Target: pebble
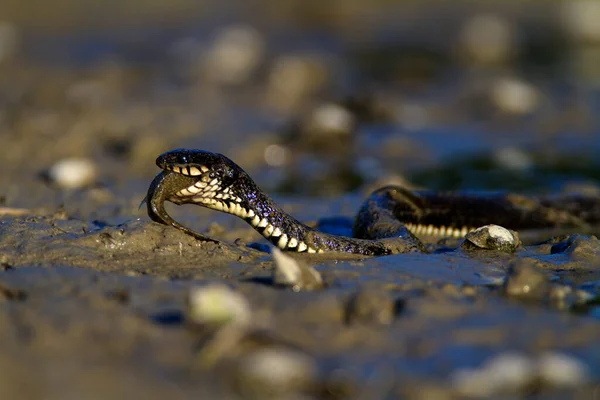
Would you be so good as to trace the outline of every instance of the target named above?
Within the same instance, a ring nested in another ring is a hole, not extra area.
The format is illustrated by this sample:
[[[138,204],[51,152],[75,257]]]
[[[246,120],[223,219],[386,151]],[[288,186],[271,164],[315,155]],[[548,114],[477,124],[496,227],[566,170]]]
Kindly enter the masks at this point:
[[[355,119],[351,112],[344,107],[333,103],[326,103],[314,109],[309,119],[306,131],[309,134],[317,135],[334,133],[343,134],[348,134],[352,132],[355,124]]]
[[[50,168],[47,172],[47,177],[50,182],[64,189],[75,189],[82,188],[91,184],[97,179],[97,167],[91,160],[83,158],[68,158],[59,161]]]
[[[491,224],[481,227],[469,232],[465,237],[465,240],[461,247],[467,250],[479,249],[492,250],[496,250],[506,252],[514,252],[520,243],[517,233],[500,226]]]
[[[575,288],[569,285],[553,283],[536,266],[536,260],[526,258],[519,260],[511,266],[509,273],[504,283],[504,291],[507,296],[528,301],[534,301],[549,305],[554,308],[561,310],[568,310],[574,307],[584,305],[594,301],[595,295],[588,291]]]
[[[460,33],[459,43],[463,54],[468,61],[475,65],[497,65],[506,63],[512,56],[514,52],[515,40],[516,33],[514,25],[509,21],[497,15],[485,13],[486,14],[478,14],[467,20]]]
[[[226,286],[221,284],[212,284],[207,286],[194,288],[190,291],[188,298],[187,319],[191,322],[200,325],[208,325],[219,326],[229,324],[234,324],[240,326],[248,326],[251,321],[251,308],[245,297]]]
[[[267,398],[271,399],[290,398],[296,398],[291,396],[298,394],[309,389],[314,382],[317,374],[317,366],[312,358],[300,352],[279,346],[271,346],[253,352],[240,359],[235,375],[236,388],[244,398]]]
[[[571,308],[577,301],[576,294],[574,290],[571,286],[565,285],[553,285],[550,290],[548,295],[548,299],[551,304],[558,309],[563,310],[567,310]]]
[[[481,367],[473,369],[461,369],[451,375],[453,386],[463,395],[477,398],[503,394],[517,395],[524,394],[527,389],[538,382],[551,387],[569,387],[573,388],[580,387],[590,381],[590,375],[589,368],[583,362],[572,356],[555,352],[546,352],[536,358],[514,352],[510,352],[498,355],[485,362]]]
[[[218,32],[213,42],[205,61],[206,72],[209,79],[217,83],[229,85],[241,84],[248,81],[256,70],[263,60],[265,51],[265,41],[261,34],[251,26],[241,25],[232,25],[224,28]]]
[[[264,153],[264,160],[269,166],[276,167],[281,167],[287,164],[291,158],[290,150],[285,146],[277,144],[270,144],[265,148]]]
[[[534,165],[534,162],[531,156],[521,149],[513,147],[504,147],[494,152],[493,157],[496,165],[502,168],[517,171],[526,171],[532,169]]]
[[[578,306],[584,306],[597,301],[597,295],[592,292],[589,292],[585,290],[577,289],[571,286],[555,284],[552,287],[549,294],[549,300],[552,306],[560,310],[568,310]]]
[[[319,272],[310,266],[285,254],[277,248],[272,248],[272,256],[274,261],[273,282],[276,285],[290,287],[297,292],[303,290],[315,290],[323,287],[323,280]]]
[[[538,364],[538,373],[543,382],[548,385],[558,387],[579,387],[590,381],[590,373],[588,367],[583,362],[572,356],[565,354],[554,352],[549,352],[541,355]]]
[[[492,85],[490,91],[490,97],[492,102],[498,109],[507,114],[518,115],[525,115],[534,112],[540,101],[541,96],[537,89],[531,84],[523,80],[515,78],[503,78],[495,81]]]
[[[566,30],[570,37],[575,41],[587,43],[600,43],[600,25],[598,22],[600,19],[600,3],[596,0],[571,0],[563,2],[563,9],[561,15],[563,18],[563,23]]]
[[[536,375],[536,367],[535,362],[530,359],[525,355],[518,353],[511,352],[497,355],[484,363],[481,367],[472,369],[462,369],[455,372],[451,375],[451,380],[454,387],[460,394],[477,398],[501,394],[508,394],[515,395],[520,393],[526,389],[533,381]]]
[[[358,323],[370,325],[372,324],[383,325],[388,325],[392,323],[396,313],[399,308],[403,307],[403,302],[398,302],[393,299],[385,292],[378,289],[363,289],[351,297],[348,303],[346,315],[346,321],[349,323]]]
[[[270,104],[282,111],[292,111],[308,97],[319,91],[329,81],[329,74],[327,66],[324,60],[314,55],[308,55],[292,54],[281,56],[275,60],[268,77],[267,96]]]
[[[551,288],[551,284],[548,280],[545,274],[539,271],[534,265],[534,260],[526,259],[521,259],[511,266],[509,273],[504,286],[504,291],[507,296],[529,300],[546,300]]]

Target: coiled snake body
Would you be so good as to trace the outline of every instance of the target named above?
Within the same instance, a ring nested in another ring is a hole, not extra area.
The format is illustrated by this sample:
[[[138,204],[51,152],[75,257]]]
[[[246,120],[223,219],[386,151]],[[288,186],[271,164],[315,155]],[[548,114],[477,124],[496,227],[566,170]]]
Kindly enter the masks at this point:
[[[324,233],[309,227],[287,214],[262,191],[242,168],[223,155],[200,150],[178,149],[161,154],[155,162],[163,171],[156,176],[149,188],[146,199],[149,217],[154,221],[173,226],[201,240],[217,242],[212,239],[183,226],[169,216],[164,208],[164,202],[169,201],[178,205],[190,203],[235,215],[243,219],[274,245],[283,250],[312,253],[335,252],[353,253],[372,256],[420,251],[424,249],[423,245],[415,235],[427,235],[461,237],[474,227],[494,223],[511,229],[555,227],[559,225],[579,227],[587,225],[577,213],[566,211],[519,196],[500,194],[487,196],[429,192],[412,192],[400,187],[388,186],[374,191],[359,209],[353,228],[353,237],[338,236]]]

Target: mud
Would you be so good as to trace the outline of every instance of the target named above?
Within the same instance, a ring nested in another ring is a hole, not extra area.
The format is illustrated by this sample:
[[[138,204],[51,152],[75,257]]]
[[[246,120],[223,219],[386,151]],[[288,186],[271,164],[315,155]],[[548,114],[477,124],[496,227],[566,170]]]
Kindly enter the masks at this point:
[[[130,215],[126,222],[112,226],[61,216],[2,217],[0,230],[1,342],[2,398],[125,398],[129,396],[195,398],[269,397],[239,385],[238,365],[258,344],[248,345],[208,367],[199,356],[208,331],[192,329],[185,323],[186,296],[191,288],[221,281],[246,297],[254,314],[266,320],[267,339],[259,339],[259,347],[284,346],[307,354],[319,372],[301,387],[305,394],[319,398],[418,397],[433,390],[448,397],[462,393],[449,377],[456,371],[477,366],[494,356],[515,350],[534,355],[560,351],[575,357],[591,372],[586,384],[566,390],[570,393],[592,393],[598,369],[600,326],[593,304],[600,295],[600,268],[597,255],[599,247],[596,237],[570,236],[551,244],[524,247],[512,254],[484,251],[445,250],[436,254],[410,254],[358,260],[334,260],[315,256],[295,255],[322,273],[325,289],[299,293],[273,285],[273,262],[270,254],[250,247],[236,236],[250,242],[262,240],[248,226],[231,229],[204,221],[204,230],[224,243],[201,242],[170,227],[151,222],[146,216]],[[559,309],[549,304],[547,296],[524,300],[504,294],[503,283],[517,260],[529,260],[548,283],[560,283],[591,292],[596,300]],[[539,384],[518,393],[557,394],[553,384]],[[39,377],[32,386],[29,382],[31,375]]]

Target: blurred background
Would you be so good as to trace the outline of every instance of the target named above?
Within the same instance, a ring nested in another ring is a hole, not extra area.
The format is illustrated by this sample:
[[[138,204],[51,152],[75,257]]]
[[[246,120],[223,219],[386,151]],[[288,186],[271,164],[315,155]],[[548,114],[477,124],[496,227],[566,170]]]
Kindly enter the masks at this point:
[[[197,148],[224,153],[246,169],[265,190],[277,193],[330,196],[388,182],[435,189],[506,189],[528,192],[597,191],[600,138],[600,0],[451,1],[351,0],[212,1],[176,0],[97,1],[87,0],[3,0],[0,6],[0,143],[2,162],[0,201],[11,206],[38,207],[56,196],[56,188],[102,187],[112,196],[122,193],[143,193],[157,170],[153,163],[158,154],[177,147]],[[97,202],[107,194],[93,193]]]

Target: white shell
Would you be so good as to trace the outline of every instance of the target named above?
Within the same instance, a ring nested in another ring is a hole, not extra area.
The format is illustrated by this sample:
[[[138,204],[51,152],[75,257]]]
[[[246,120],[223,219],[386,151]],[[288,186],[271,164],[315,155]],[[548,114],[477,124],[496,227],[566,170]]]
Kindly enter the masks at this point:
[[[87,159],[70,158],[68,159],[64,159],[58,162],[51,167],[48,172],[48,176],[50,180],[62,188],[69,189],[74,189],[86,186],[94,182],[97,176],[97,167],[92,161]]]

